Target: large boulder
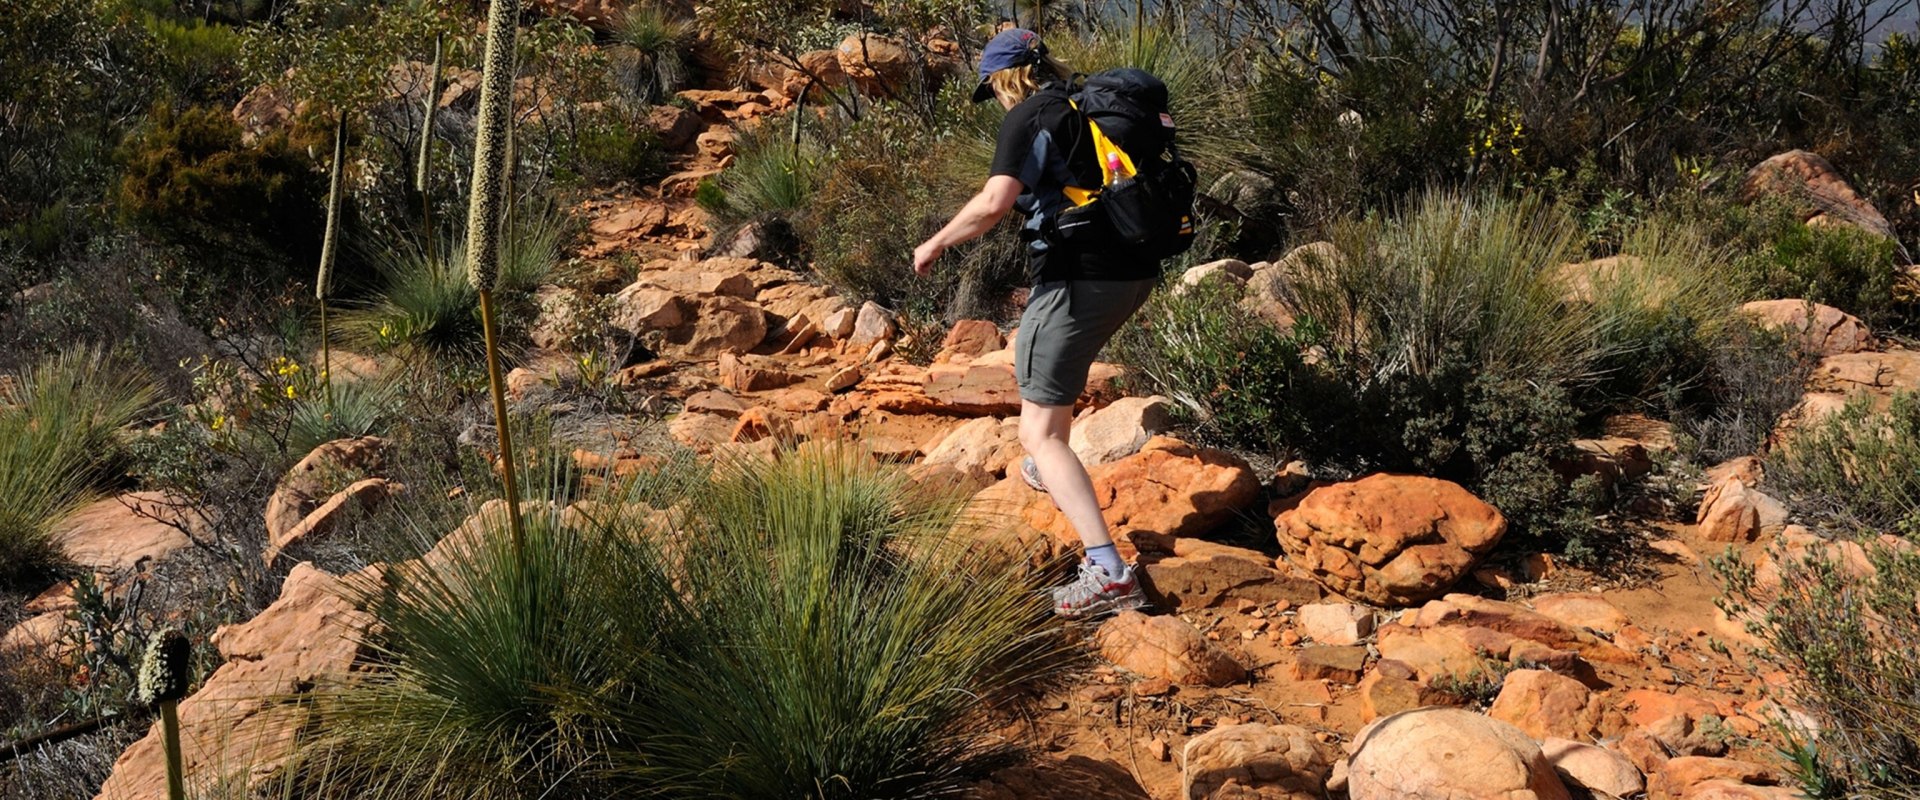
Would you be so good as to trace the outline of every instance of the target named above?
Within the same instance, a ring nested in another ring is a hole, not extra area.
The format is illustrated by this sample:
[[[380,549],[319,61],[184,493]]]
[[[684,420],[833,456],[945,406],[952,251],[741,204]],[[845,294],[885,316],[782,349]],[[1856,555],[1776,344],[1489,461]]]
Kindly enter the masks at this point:
[[[271,567],[283,551],[297,544],[311,544],[332,534],[344,520],[355,514],[366,513],[377,508],[389,499],[405,491],[405,485],[378,477],[357,480],[321,504],[282,536],[270,538],[263,556],[264,562]]]
[[[190,790],[210,791],[216,786],[257,790],[267,785],[295,751],[297,733],[307,724],[310,712],[300,697],[348,677],[361,653],[360,640],[372,619],[353,602],[353,585],[304,563],[294,566],[283,584],[280,598],[248,622],[222,627],[212,639],[224,662],[178,709],[186,780]],[[156,722],[145,736],[122,753],[99,794],[99,800],[164,800],[167,796],[166,767],[160,725]]]
[[[1634,797],[1645,789],[1645,777],[1625,756],[1597,746],[1560,738],[1548,738],[1542,744],[1543,753],[1563,779],[1571,786],[1618,798]]]
[[[265,514],[269,542],[285,542],[296,527],[310,514],[335,494],[335,487],[343,488],[353,480],[382,468],[389,443],[384,438],[368,436],[336,440],[322,444],[300,460],[280,481],[268,501]]]
[[[985,483],[998,480],[1005,474],[1008,466],[1023,452],[1018,439],[1018,420],[1013,418],[980,417],[962,424],[947,434],[928,450],[922,463],[924,468],[948,468],[968,478]]]
[[[1178,538],[1200,536],[1225,523],[1257,499],[1261,486],[1250,466],[1230,453],[1191,445],[1169,437],[1153,437],[1137,454],[1089,469],[1097,502],[1116,544],[1127,558],[1143,551],[1171,553]],[[1023,540],[1037,540],[1056,552],[1080,547],[1080,537],[1048,495],[1034,492],[1016,475],[976,494],[975,504],[981,511],[1016,514],[1021,524],[1015,527]]]
[[[1363,641],[1372,633],[1375,620],[1373,610],[1363,606],[1345,603],[1314,603],[1300,606],[1295,618],[1296,625],[1308,638],[1317,643],[1327,645],[1355,645]]]
[[[757,304],[732,296],[716,295],[700,298],[690,321],[666,332],[666,344],[684,357],[698,359],[716,358],[723,353],[744,353],[756,347],[766,337],[768,326],[766,315]]]
[[[1204,636],[1191,624],[1174,616],[1149,616],[1136,611],[1125,611],[1103,623],[1093,637],[1102,657],[1123,669],[1151,678],[1160,678],[1175,683],[1205,686],[1223,686],[1246,679],[1246,669],[1221,647]]]
[[[1898,392],[1920,389],[1920,351],[1897,350],[1886,352],[1859,352],[1828,356],[1822,360],[1809,380],[1810,386],[1816,390],[1847,395],[1867,394],[1884,398]]]
[[[1382,605],[1407,607],[1441,595],[1475,566],[1481,556],[1497,545],[1507,526],[1500,512],[1452,482],[1424,477],[1380,474],[1356,481],[1316,487],[1275,519],[1278,539],[1292,561],[1338,593]]]
[[[1702,537],[1711,542],[1746,543],[1778,535],[1787,526],[1788,510],[1783,503],[1740,480],[1726,480],[1712,486],[1701,501],[1696,519]]]
[[[905,90],[921,66],[906,41],[880,34],[868,32],[849,35],[836,47],[836,57],[842,72],[865,93],[877,96],[891,96]]]
[[[1740,307],[1740,313],[1766,329],[1788,332],[1798,337],[1804,351],[1825,355],[1859,352],[1874,349],[1877,341],[1862,320],[1834,307],[1803,300],[1781,299],[1748,302]]]
[[[1087,467],[1113,462],[1138,452],[1153,436],[1167,432],[1172,427],[1171,404],[1164,396],[1122,398],[1104,407],[1086,413],[1072,424],[1069,440],[1070,446]]]
[[[1855,190],[1824,157],[1808,151],[1796,149],[1772,156],[1750,170],[1741,188],[1742,196],[1750,200],[1769,195],[1779,198],[1798,209],[1804,221],[1820,217],[1851,224],[1884,236],[1891,236],[1891,227],[1881,212]]]
[[[969,787],[965,796],[971,800],[1084,800],[1091,797],[1106,800],[1151,800],[1151,796],[1125,766],[1113,762],[1096,760],[1083,755],[1074,755],[1062,759],[1046,758],[1003,768]]]
[[[704,124],[697,114],[681,107],[669,105],[656,105],[649,110],[645,126],[657,135],[663,148],[672,151],[678,151],[692,143],[697,135],[702,132]]]
[[[1589,739],[1597,728],[1602,710],[1588,688],[1578,680],[1542,670],[1518,669],[1505,676],[1499,695],[1487,712],[1490,717],[1509,723],[1535,739],[1554,737],[1570,739]]]
[[[1765,765],[1733,759],[1698,756],[1679,756],[1668,761],[1661,769],[1651,774],[1647,786],[1648,800],[1701,800],[1707,796],[1731,800],[1741,798],[1793,797],[1798,793],[1743,792],[1740,786],[1775,787],[1783,780],[1778,771]]]
[[[1469,711],[1449,708],[1424,708],[1389,716],[1369,724],[1354,737],[1349,772],[1348,793],[1351,800],[1569,800],[1571,795],[1539,748],[1527,735],[1510,725]]]
[[[143,561],[159,562],[194,545],[187,532],[201,530],[203,522],[185,499],[157,492],[134,492],[90,503],[61,520],[50,529],[51,542],[65,557],[76,565],[110,575],[133,571]]]
[[[1182,800],[1319,800],[1332,770],[1333,754],[1307,730],[1297,726],[1252,723],[1215,728],[1188,741],[1182,752]]]

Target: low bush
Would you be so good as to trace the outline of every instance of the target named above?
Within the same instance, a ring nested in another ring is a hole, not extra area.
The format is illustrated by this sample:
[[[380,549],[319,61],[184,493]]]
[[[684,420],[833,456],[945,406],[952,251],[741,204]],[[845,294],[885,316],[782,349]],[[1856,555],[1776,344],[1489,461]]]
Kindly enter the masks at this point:
[[[1882,410],[1871,396],[1856,397],[1832,416],[1793,432],[1768,456],[1767,480],[1781,487],[1796,506],[1839,522],[1845,528],[1862,531],[1896,530],[1920,538],[1920,394],[1910,392],[1895,396]]]
[[[806,212],[794,216],[796,232],[805,240],[821,277],[852,297],[877,302],[915,318],[949,322],[965,318],[998,318],[1006,315],[1009,292],[1027,283],[1027,257],[1018,233],[1019,218],[1012,216],[981,238],[948,251],[926,279],[912,272],[913,249],[947,222],[986,181],[993,146],[988,121],[979,108],[959,106],[954,91],[942,96],[965,110],[957,117],[931,124],[903,110],[877,105],[859,122],[837,135]]]
[[[1783,417],[1803,399],[1806,383],[1818,362],[1797,335],[1763,329],[1748,321],[1739,320],[1727,326],[1723,334],[1711,344],[1706,367],[1699,380],[1687,385],[1671,385],[1668,392],[1667,415],[1684,435],[1688,457],[1703,466],[1761,451]]]
[[[1759,580],[1752,566],[1730,557],[1716,559],[1713,566],[1727,589],[1719,604],[1764,644],[1751,650],[1759,669],[1786,673],[1791,705],[1808,717],[1776,719],[1787,769],[1808,797],[1823,800],[1845,798],[1904,800],[1920,796],[1920,612],[1914,600],[1920,592],[1920,553],[1910,548],[1873,544],[1849,557],[1838,545],[1816,546],[1803,556],[1775,553],[1780,566],[1777,582]]]
[[[217,248],[265,249],[289,257],[317,256],[323,217],[320,202],[326,187],[306,157],[290,147],[284,135],[267,136],[251,145],[242,144],[240,127],[225,109],[197,106],[178,111],[163,104],[154,108],[146,125],[127,139],[117,153],[123,171],[115,201],[121,214],[161,234]],[[239,274],[221,277],[236,284],[260,282],[267,275]]]
[[[89,499],[92,490],[104,480],[123,453],[117,438],[122,428],[136,420],[155,400],[155,390],[141,372],[96,350],[73,350],[43,361],[29,371],[0,380],[0,496],[8,499],[0,505],[0,586],[55,565],[60,557],[49,540],[51,526]]]
[[[1216,281],[1207,281],[1183,291],[1161,289],[1112,342],[1109,356],[1128,367],[1126,383],[1133,393],[1163,395],[1173,401],[1177,417],[1204,441],[1240,448],[1278,442],[1311,449],[1322,433],[1314,427],[1324,417],[1305,382],[1320,377],[1308,369],[1301,354],[1315,337],[1311,330],[1284,331],[1239,305],[1236,287]]]
[[[1653,217],[1701,225],[1712,240],[1735,255],[1726,274],[1731,287],[1742,300],[1803,299],[1834,306],[1876,325],[1897,323],[1902,312],[1895,297],[1897,242],[1849,225],[1811,226],[1804,224],[1802,207],[1782,199],[1765,197],[1750,203],[1741,201],[1726,188],[1688,187],[1663,197]],[[1734,177],[1709,170],[1709,177],[1726,184]]]
[[[615,113],[603,113],[590,116],[576,132],[569,161],[571,176],[589,185],[603,185],[627,180],[637,184],[657,179],[664,171],[666,157],[657,135],[636,121]]]
[[[1581,232],[1571,217],[1534,199],[1509,200],[1429,194],[1400,217],[1347,221],[1335,227],[1334,251],[1296,258],[1275,283],[1279,305],[1300,321],[1284,332],[1242,306],[1234,289],[1208,284],[1159,297],[1116,344],[1116,358],[1143,389],[1172,396],[1198,431],[1227,446],[1274,458],[1302,457],[1326,472],[1415,471],[1461,482],[1496,503],[1518,530],[1552,539],[1577,551],[1590,544],[1591,520],[1609,499],[1596,486],[1571,484],[1556,472],[1585,422],[1621,406],[1657,404],[1669,387],[1696,381],[1699,356],[1728,323],[1729,312],[1697,240],[1677,231],[1635,232],[1628,241],[1639,257],[1572,268]]]
[[[990,738],[993,704],[1036,675],[1055,645],[1037,637],[1047,616],[1033,579],[1013,552],[996,555],[968,546],[957,497],[924,491],[852,451],[823,449],[722,466],[710,476],[670,467],[601,502],[559,510],[544,503],[527,503],[525,550],[516,554],[498,507],[481,514],[438,559],[390,571],[386,584],[367,587],[379,632],[373,641],[386,666],[319,702],[321,722],[294,779],[303,791],[325,786],[369,797],[440,795],[483,798],[635,792],[672,797],[824,797],[919,796],[950,791],[1002,747]]]

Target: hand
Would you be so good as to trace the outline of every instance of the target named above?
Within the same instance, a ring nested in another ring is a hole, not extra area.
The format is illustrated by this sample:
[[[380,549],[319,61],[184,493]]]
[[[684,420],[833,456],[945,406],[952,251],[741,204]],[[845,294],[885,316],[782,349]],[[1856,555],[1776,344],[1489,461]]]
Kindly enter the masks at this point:
[[[945,248],[930,239],[914,249],[914,270],[916,274],[925,277],[931,275],[933,263],[943,254]]]

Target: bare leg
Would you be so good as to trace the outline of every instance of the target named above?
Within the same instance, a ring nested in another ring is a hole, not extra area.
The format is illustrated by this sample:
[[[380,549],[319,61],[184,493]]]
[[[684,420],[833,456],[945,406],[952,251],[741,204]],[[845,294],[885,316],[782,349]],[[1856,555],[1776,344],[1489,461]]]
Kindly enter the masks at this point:
[[[1102,547],[1113,542],[1095,496],[1090,477],[1083,464],[1069,446],[1073,407],[1043,405],[1023,400],[1019,431],[1021,443],[1032,458],[1049,493],[1056,505],[1064,514],[1087,548]]]

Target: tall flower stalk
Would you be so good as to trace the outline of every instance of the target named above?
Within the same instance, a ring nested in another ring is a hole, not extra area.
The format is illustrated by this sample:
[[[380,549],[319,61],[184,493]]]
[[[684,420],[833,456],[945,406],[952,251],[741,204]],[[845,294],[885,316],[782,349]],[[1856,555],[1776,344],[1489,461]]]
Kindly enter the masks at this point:
[[[435,232],[432,221],[432,203],[430,193],[430,165],[443,62],[444,35],[436,34],[432,60],[424,102],[421,136],[417,155],[414,181],[415,187],[421,198],[422,221],[428,263],[433,263],[435,258]]]
[[[488,374],[497,426],[510,533],[517,562],[523,557],[524,537],[520,515],[514,456],[501,371],[492,290],[498,281],[502,224],[506,201],[507,158],[512,126],[511,109],[518,0],[493,0],[489,11],[467,228],[468,275],[480,298]]]
[[[321,378],[326,390],[329,409],[332,404],[330,357],[330,341],[327,302],[336,255],[342,203],[346,132],[346,116],[343,110],[337,117],[330,175],[330,183],[322,250],[316,278],[315,293],[319,308],[319,321],[323,361]]]

